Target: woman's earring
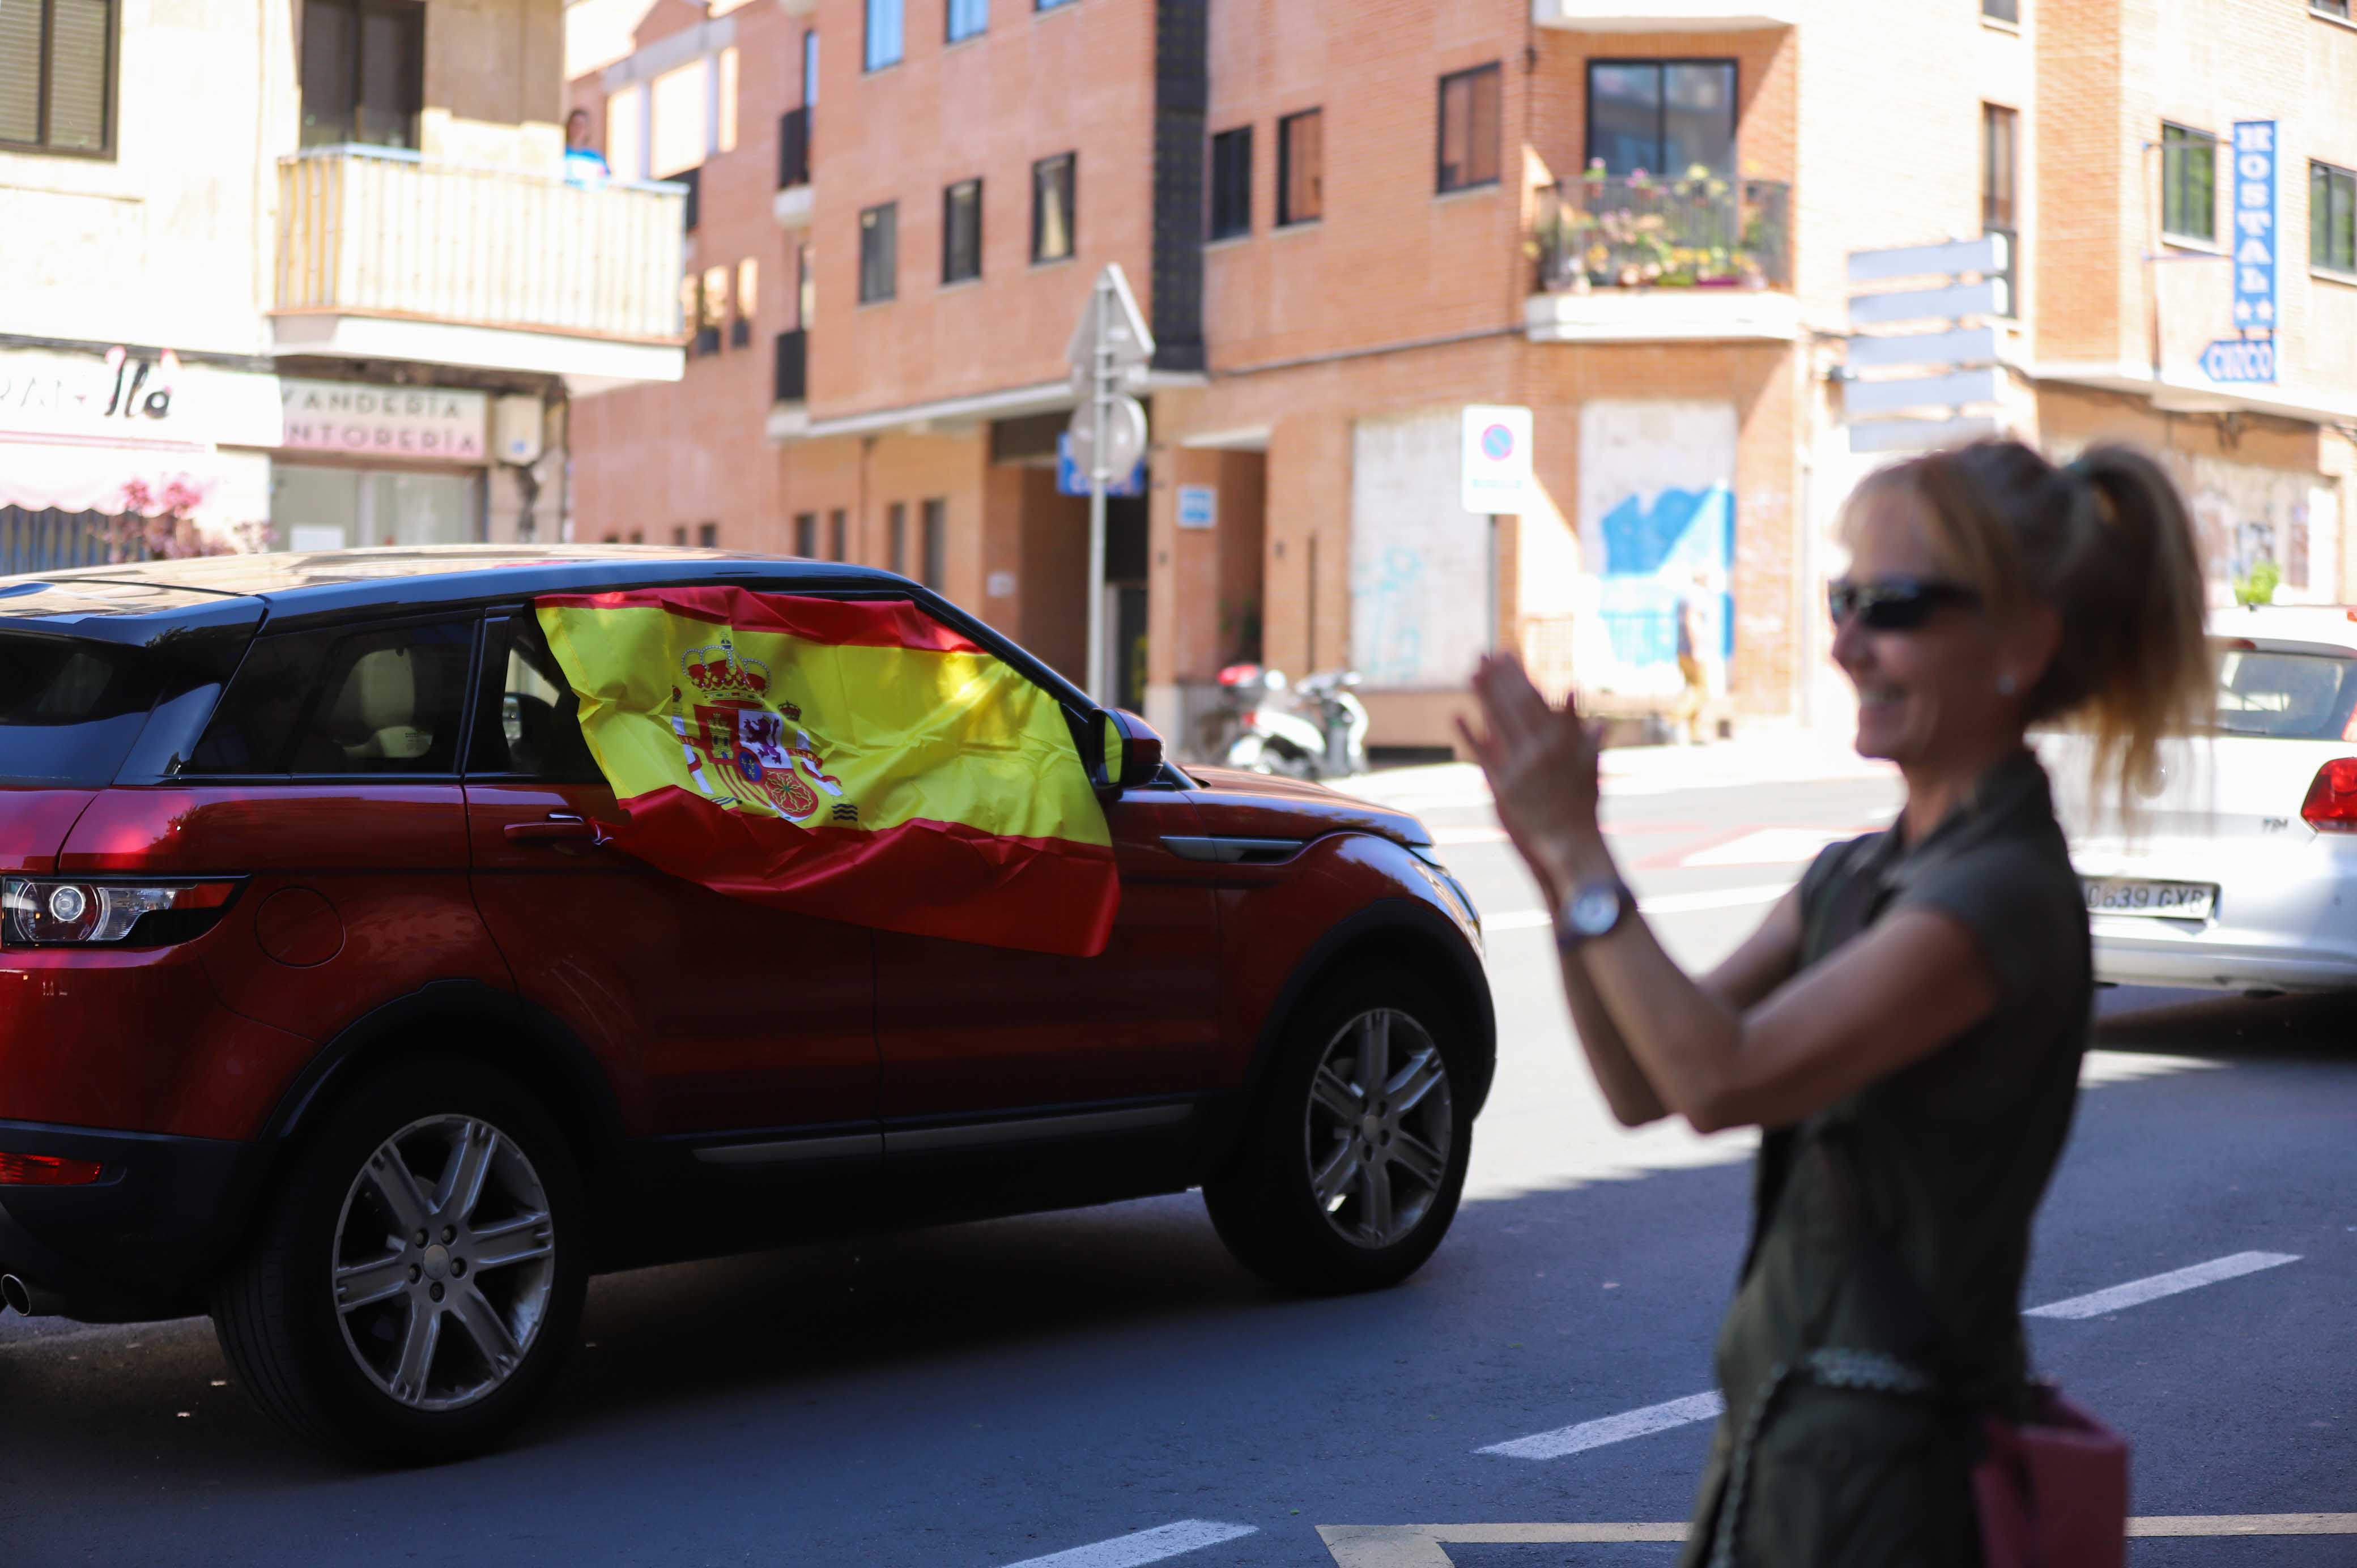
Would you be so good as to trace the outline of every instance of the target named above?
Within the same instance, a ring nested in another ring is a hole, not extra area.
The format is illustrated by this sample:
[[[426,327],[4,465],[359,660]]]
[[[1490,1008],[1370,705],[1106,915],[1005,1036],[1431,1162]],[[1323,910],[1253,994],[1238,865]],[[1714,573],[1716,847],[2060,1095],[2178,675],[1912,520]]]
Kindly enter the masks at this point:
[[[1996,691],[2001,695],[2009,697],[2017,693],[2018,686],[2017,678],[2010,672],[2004,672],[1999,674],[1996,681]]]

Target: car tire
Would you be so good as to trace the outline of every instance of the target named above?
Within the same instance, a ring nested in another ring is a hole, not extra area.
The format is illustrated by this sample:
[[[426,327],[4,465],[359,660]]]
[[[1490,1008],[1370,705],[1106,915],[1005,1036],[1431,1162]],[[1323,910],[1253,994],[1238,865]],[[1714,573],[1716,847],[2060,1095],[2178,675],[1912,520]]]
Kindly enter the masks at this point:
[[[1222,1242],[1243,1265],[1281,1287],[1321,1294],[1394,1285],[1423,1265],[1444,1238],[1459,1202],[1471,1147],[1473,1088],[1471,1050],[1463,1027],[1434,990],[1413,975],[1358,970],[1320,989],[1286,1030],[1230,1165],[1203,1186],[1205,1203]],[[1369,1031],[1381,1025],[1383,1044],[1372,1047]]]
[[[505,1438],[546,1391],[576,1339],[587,1283],[587,1216],[575,1155],[554,1121],[519,1082],[492,1068],[463,1058],[412,1059],[352,1087],[292,1155],[246,1246],[217,1284],[211,1305],[218,1337],[238,1381],[263,1410],[300,1439],[375,1462],[431,1463],[475,1455]]]

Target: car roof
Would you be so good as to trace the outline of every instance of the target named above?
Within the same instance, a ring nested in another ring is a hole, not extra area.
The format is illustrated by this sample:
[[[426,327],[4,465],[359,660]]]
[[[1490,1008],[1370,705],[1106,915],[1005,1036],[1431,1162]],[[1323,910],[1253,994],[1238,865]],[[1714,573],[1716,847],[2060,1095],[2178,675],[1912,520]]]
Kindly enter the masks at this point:
[[[2212,638],[2243,639],[2273,643],[2300,643],[2357,653],[2357,611],[2344,606],[2242,606],[2213,610],[2208,618],[2208,631]]]

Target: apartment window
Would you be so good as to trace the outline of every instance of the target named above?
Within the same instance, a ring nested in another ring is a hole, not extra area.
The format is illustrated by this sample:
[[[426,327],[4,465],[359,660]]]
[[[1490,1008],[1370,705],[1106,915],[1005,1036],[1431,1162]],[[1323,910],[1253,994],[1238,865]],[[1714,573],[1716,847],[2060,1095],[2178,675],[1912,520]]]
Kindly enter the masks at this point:
[[[697,348],[699,353],[716,353],[721,350],[723,331],[728,322],[731,269],[724,264],[705,269],[702,275],[702,306]]]
[[[1982,193],[1984,232],[2003,237],[2007,253],[1998,313],[2010,317],[2019,314],[2014,293],[2020,270],[2015,250],[2018,243],[2017,215],[2017,113],[2010,109],[1984,103]]]
[[[943,194],[943,226],[942,281],[946,285],[979,278],[982,272],[982,181],[978,178],[962,181],[946,188]]]
[[[793,521],[793,554],[805,559],[816,559],[818,554],[818,515],[814,512],[804,512],[796,515]]]
[[[888,301],[895,297],[897,285],[897,203],[888,203],[864,210],[860,216],[859,299],[862,304]]]
[[[1314,109],[1283,118],[1278,122],[1277,225],[1283,226],[1322,219],[1322,113]]]
[[[1034,263],[1067,259],[1073,255],[1076,218],[1076,154],[1066,153],[1039,160],[1033,165],[1031,255]]]
[[[2352,11],[2351,0],[2311,0],[2311,8],[2319,14],[2343,19],[2352,19]]]
[[[706,521],[697,526],[697,543],[699,547],[709,549],[718,548],[718,523]]]
[[[922,502],[920,582],[937,592],[942,589],[945,575],[946,531],[946,499],[936,498]]]
[[[1992,19],[2018,24],[2019,19],[2019,0],[1981,0],[1981,12],[1984,16]]]
[[[119,17],[116,0],[0,0],[0,145],[71,154],[110,156],[113,152],[113,80]]]
[[[948,42],[954,43],[979,35],[987,28],[989,0],[948,0],[946,27]]]
[[[1439,85],[1437,190],[1446,192],[1495,183],[1500,179],[1501,71],[1495,63],[1441,78]]]
[[[299,145],[312,146],[353,143],[404,148],[418,146],[417,125],[423,104],[423,56],[425,5],[398,0],[307,0],[303,8],[299,73],[302,107]],[[17,7],[0,2],[0,32],[7,28],[5,17]]]
[[[866,0],[866,20],[864,70],[872,72],[899,63],[904,57],[904,0]]]
[[[2357,172],[2320,163],[2310,163],[2310,207],[2311,264],[2345,273],[2357,273]]]
[[[1035,11],[1046,11],[1059,8],[1075,2],[1074,0],[1035,0]]]
[[[907,510],[905,503],[892,502],[888,508],[888,569],[894,573],[906,575],[906,554]]]
[[[847,529],[845,510],[838,508],[829,511],[829,559],[838,563],[847,561]]]
[[[815,281],[814,252],[812,245],[806,242],[796,247],[796,308],[794,327],[806,331],[813,323],[815,304]]]
[[[644,98],[642,87],[635,84],[607,96],[604,118],[605,149],[612,176],[624,180],[636,180],[647,178],[647,156],[644,137]]]
[[[2165,234],[2204,241],[2215,241],[2216,137],[2209,134],[2175,125],[2163,126],[2162,193],[2162,228]]]
[[[1733,177],[1736,163],[1737,66],[1730,60],[1598,60],[1588,63],[1587,147],[1590,165],[1600,159],[1607,176],[1622,178],[1644,174],[1681,179],[1696,166],[1721,179]]]
[[[735,314],[730,328],[731,346],[737,348],[749,346],[758,308],[758,263],[754,258],[748,257],[740,260],[736,268]]]
[[[1247,125],[1214,134],[1211,141],[1209,239],[1215,241],[1247,234],[1251,225],[1252,127]]]
[[[686,525],[675,525],[673,530],[673,545],[683,548],[688,542],[688,529]]]

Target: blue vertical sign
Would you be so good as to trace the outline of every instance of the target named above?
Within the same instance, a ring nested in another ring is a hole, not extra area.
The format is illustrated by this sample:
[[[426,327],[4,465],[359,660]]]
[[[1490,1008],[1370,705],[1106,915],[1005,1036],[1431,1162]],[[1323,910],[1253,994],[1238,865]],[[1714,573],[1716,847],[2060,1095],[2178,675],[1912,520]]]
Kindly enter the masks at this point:
[[[2233,324],[2241,332],[2274,334],[2277,320],[2277,294],[2276,121],[2246,121],[2233,124]]]

